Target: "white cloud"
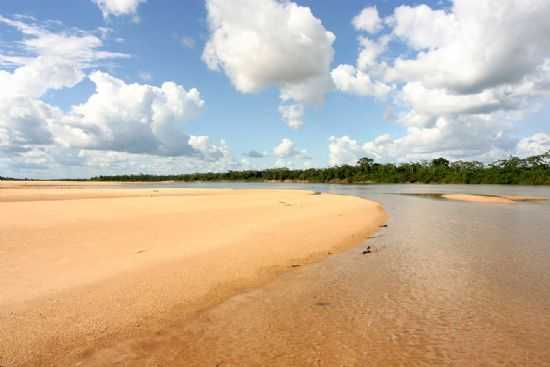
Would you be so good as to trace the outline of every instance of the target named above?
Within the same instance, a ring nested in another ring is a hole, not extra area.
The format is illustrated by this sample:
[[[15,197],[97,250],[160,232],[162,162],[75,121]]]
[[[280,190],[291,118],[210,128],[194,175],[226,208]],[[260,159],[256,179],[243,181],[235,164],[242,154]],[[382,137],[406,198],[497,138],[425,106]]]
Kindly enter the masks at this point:
[[[363,36],[359,38],[359,54],[356,62],[356,66],[344,64],[338,66],[331,71],[331,76],[336,89],[342,92],[362,96],[372,96],[380,98],[386,96],[392,91],[392,87],[382,81],[386,66],[379,62],[379,57],[385,52],[390,41],[390,37],[386,36],[381,36],[376,41]]]
[[[65,116],[61,110],[38,99],[51,90],[58,90],[72,87],[80,82],[85,76],[86,71],[104,60],[126,58],[125,54],[108,52],[102,49],[103,41],[93,33],[76,30],[56,32],[28,17],[7,18],[0,16],[0,23],[16,29],[22,34],[22,39],[9,49],[6,56],[4,49],[0,48],[0,58],[9,64],[8,70],[0,70],[0,141],[1,151],[24,152],[32,151],[32,146],[52,144],[55,138],[51,130],[53,126],[62,122]]]
[[[406,41],[410,47],[417,50],[428,49],[433,49],[446,46],[454,40],[457,32],[461,31],[460,26],[454,13],[448,13],[443,10],[432,10],[428,5],[421,5],[414,7],[404,5],[396,8],[390,22],[393,26],[393,34],[398,37]]]
[[[304,110],[304,106],[300,104],[293,104],[291,105],[282,105],[279,107],[279,111],[283,120],[286,122],[289,127],[295,129],[300,128],[303,124]]]
[[[211,70],[223,70],[238,91],[245,93],[253,93],[269,87],[275,87],[280,89],[282,100],[300,103],[312,103],[322,101],[324,95],[332,86],[329,72],[334,54],[332,45],[335,39],[335,35],[326,30],[320,20],[313,15],[308,7],[302,7],[291,1],[263,0],[237,0],[229,2],[224,0],[207,0],[208,22],[210,30],[210,36],[203,53],[203,60]]]
[[[467,115],[488,114],[496,111],[518,109],[522,104],[521,100],[515,98],[510,94],[500,88],[496,89],[489,89],[479,93],[474,94],[462,95],[451,94],[446,89],[428,89],[422,83],[416,82],[410,82],[405,85],[400,92],[399,97],[411,110],[400,120],[408,125],[431,125],[438,117],[453,114]]]
[[[177,155],[192,155],[195,149],[188,143],[189,139],[183,129],[183,123],[196,117],[203,107],[204,103],[197,89],[186,90],[181,86],[171,82],[165,82],[159,87],[143,84],[128,84],[121,80],[102,72],[95,72],[90,75],[90,79],[96,86],[96,91],[85,103],[73,107],[70,115],[71,123],[63,125],[62,132],[58,132],[61,141],[69,145],[87,149],[91,149],[172,156]]]
[[[137,23],[139,22],[139,18],[136,13],[138,8],[141,3],[145,3],[147,0],[91,0],[98,6],[101,11],[104,18],[109,18],[110,16],[114,16],[133,15],[133,21]]]
[[[379,57],[387,50],[389,42],[391,41],[391,37],[384,35],[375,40],[362,36],[359,38],[360,50],[357,60],[357,66],[359,70],[382,74],[386,66],[379,64]]]
[[[0,98],[20,96],[31,97],[39,97],[49,90],[57,90],[72,87],[81,81],[85,76],[85,70],[97,66],[102,60],[128,58],[127,54],[109,52],[102,49],[103,41],[93,33],[81,31],[64,32],[54,32],[33,21],[26,22],[20,19],[12,19],[0,16],[0,22],[16,29],[22,33],[23,39],[16,43],[16,50],[21,55],[5,54],[0,51],[0,58],[9,63],[14,70],[10,71],[0,70]]]
[[[225,141],[221,140],[220,144],[211,144],[208,136],[190,136],[188,143],[192,147],[198,151],[202,153],[202,158],[206,160],[216,161],[222,158],[228,158],[232,159],[231,153],[229,148]]]
[[[22,97],[15,97],[13,98],[0,98],[0,149],[6,151],[25,151],[29,150],[28,146],[33,145],[44,145],[53,143],[53,137],[50,131],[50,125],[57,122],[63,116],[63,112],[38,100]]]
[[[500,126],[499,122],[489,119],[474,118],[456,119],[440,117],[432,127],[409,127],[405,135],[396,139],[388,135],[382,135],[362,145],[364,154],[380,161],[396,161],[400,162],[415,161],[443,156],[455,160],[461,159],[490,161],[507,154],[513,153],[515,141],[507,133],[509,128],[505,126]]]
[[[382,97],[388,94],[391,90],[391,88],[385,84],[378,81],[373,81],[368,74],[358,69],[351,65],[340,65],[332,71],[331,75],[337,89],[344,92],[361,96],[371,96]]]
[[[382,20],[379,16],[376,6],[371,6],[363,9],[358,15],[353,18],[352,23],[354,27],[357,31],[365,31],[371,33],[375,33],[382,29],[383,24]]]
[[[537,133],[533,135],[522,139],[518,142],[517,151],[520,156],[529,156],[540,155],[550,151],[550,134],[546,133]]]
[[[297,149],[294,142],[287,138],[283,138],[279,144],[273,149],[274,154],[279,158],[283,158],[287,159],[291,158],[304,159],[309,159],[308,155],[306,150],[301,150]]]
[[[104,28],[99,35],[74,29],[53,31],[49,26],[61,28],[61,24],[52,22],[42,25],[31,18],[0,18],[0,23],[18,29],[23,36],[21,42],[0,44],[0,76],[0,168],[24,177],[29,173],[39,178],[47,174],[68,177],[98,173],[149,172],[169,172],[174,169],[191,170],[218,170],[238,166],[225,142],[211,143],[207,136],[188,136],[185,131],[185,123],[196,118],[205,104],[196,88],[188,90],[173,82],[166,82],[159,86],[126,82],[104,72],[95,71],[88,75],[97,88],[84,103],[71,106],[66,112],[41,100],[48,91],[72,88],[87,76],[90,69],[97,69],[103,60],[127,58],[128,55],[110,52],[103,49],[103,40],[110,35]],[[142,79],[149,79],[149,75],[141,74]]]
[[[425,5],[416,7],[402,6],[395,10],[393,34],[404,41],[412,48],[421,51],[413,58],[398,58],[390,76],[396,79],[410,81],[421,81],[426,87],[447,89],[455,93],[465,94],[478,93],[486,89],[520,82],[527,76],[536,72],[538,66],[544,63],[548,57],[550,24],[547,20],[550,15],[550,3],[545,1],[529,0],[519,2],[512,0],[486,0],[481,7],[480,1],[468,0],[455,0],[451,11],[433,10]]]
[[[329,161],[332,165],[348,163],[352,164],[362,157],[369,157],[381,162],[403,162],[423,160],[442,156],[452,159],[474,159],[484,161],[491,161],[508,154],[514,154],[516,141],[510,134],[512,124],[504,124],[495,117],[470,117],[466,118],[458,117],[453,118],[445,117],[440,117],[431,127],[420,127],[414,126],[408,127],[405,135],[395,138],[388,134],[381,135],[370,141],[362,143],[346,136],[340,137],[331,137],[329,144]]]
[[[357,141],[353,139],[348,136],[344,136],[340,137],[331,136],[329,139],[329,165],[355,164],[359,158],[361,158],[363,154],[363,150],[361,146]]]
[[[394,119],[406,127],[406,132],[399,138],[384,135],[362,144],[348,137],[334,138],[330,144],[332,164],[352,161],[365,153],[381,160],[404,160],[427,159],[439,155],[459,159],[467,158],[488,160],[516,152],[519,122],[529,114],[541,100],[549,95],[550,77],[550,40],[547,36],[550,32],[550,3],[536,0],[517,1],[511,0],[487,0],[482,3],[472,0],[455,0],[448,10],[435,10],[426,5],[397,7],[391,16],[383,19],[389,30],[375,38],[359,37],[360,50],[356,65],[340,65],[331,73],[335,84],[340,91],[361,95],[376,95],[373,85],[377,83],[387,90],[391,105],[386,108],[393,111]],[[521,145],[524,151],[538,151],[532,147],[544,146],[543,134],[536,138],[524,139]],[[406,48],[399,56],[394,56],[394,51],[390,53],[389,44]]]

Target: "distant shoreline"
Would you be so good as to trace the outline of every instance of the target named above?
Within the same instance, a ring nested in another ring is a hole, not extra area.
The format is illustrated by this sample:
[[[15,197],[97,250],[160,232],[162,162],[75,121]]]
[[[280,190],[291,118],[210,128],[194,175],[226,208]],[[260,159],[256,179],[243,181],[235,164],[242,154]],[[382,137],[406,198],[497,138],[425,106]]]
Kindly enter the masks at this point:
[[[28,184],[35,183],[44,186],[53,183],[58,183],[64,186],[93,185],[104,185],[145,184],[149,183],[156,184],[172,184],[176,183],[189,184],[225,183],[276,184],[316,184],[339,185],[420,185],[461,185],[476,186],[480,185],[509,186],[550,186],[550,183],[545,184],[509,183],[459,183],[452,182],[448,183],[438,182],[372,182],[368,181],[354,182],[349,182],[345,180],[335,180],[327,182],[296,180],[214,180],[209,181],[205,180],[196,180],[192,181],[178,180],[107,180],[103,181],[92,179],[10,179],[6,180],[0,180],[0,189],[9,185],[17,186],[24,182]]]
[[[167,181],[186,182],[261,182],[351,184],[386,184],[409,183],[444,184],[498,184],[521,185],[550,185],[550,150],[546,153],[525,158],[511,157],[486,164],[476,161],[456,161],[452,162],[444,158],[439,158],[428,161],[405,163],[378,163],[369,158],[361,158],[353,165],[347,164],[322,168],[291,169],[283,167],[279,168],[218,172],[155,175],[142,173],[136,174],[103,175],[90,178],[86,181],[144,182],[163,182]],[[7,179],[0,176],[0,180]]]

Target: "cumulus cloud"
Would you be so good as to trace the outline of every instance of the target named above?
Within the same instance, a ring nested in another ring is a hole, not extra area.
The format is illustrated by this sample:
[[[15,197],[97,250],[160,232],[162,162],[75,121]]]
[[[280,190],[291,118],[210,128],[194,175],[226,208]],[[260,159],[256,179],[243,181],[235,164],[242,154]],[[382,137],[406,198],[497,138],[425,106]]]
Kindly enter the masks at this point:
[[[546,133],[537,133],[533,135],[522,139],[518,142],[517,151],[520,156],[531,156],[543,154],[550,151],[550,134]]]
[[[192,147],[201,153],[201,158],[208,161],[218,161],[222,159],[226,159],[233,160],[232,155],[229,147],[223,139],[219,144],[212,144],[208,136],[190,136],[188,143]]]
[[[374,40],[363,36],[359,37],[359,54],[356,61],[356,66],[345,64],[339,65],[331,71],[331,77],[337,90],[349,94],[363,96],[371,96],[381,98],[386,96],[392,91],[392,87],[383,81],[383,75],[387,65],[379,63],[379,57],[385,52],[390,41],[390,37],[386,35]]]
[[[279,111],[283,119],[287,124],[291,128],[295,129],[300,128],[303,124],[304,113],[304,109],[303,105],[299,104],[293,104],[289,105],[282,105],[279,107]]]
[[[55,141],[51,127],[64,121],[64,113],[59,109],[38,99],[50,90],[58,90],[72,87],[80,82],[85,76],[88,69],[96,67],[103,61],[124,58],[129,55],[102,50],[103,40],[92,32],[73,30],[55,31],[29,17],[8,18],[0,16],[0,23],[19,31],[23,37],[7,53],[0,47],[0,59],[4,60],[6,69],[0,71],[0,143],[4,152],[29,151],[33,146],[51,144]]]
[[[294,142],[287,138],[283,138],[279,144],[273,149],[274,154],[279,158],[283,158],[287,159],[291,158],[302,159],[309,159],[308,155],[306,150],[301,150],[297,149]]]
[[[63,117],[63,112],[41,101],[23,97],[16,97],[14,98],[0,98],[0,146],[4,152],[8,152],[27,151],[29,146],[36,145],[45,145],[53,143],[53,137],[49,127]]]
[[[514,152],[516,141],[505,132],[510,128],[491,119],[466,117],[458,118],[441,117],[431,127],[409,127],[405,135],[396,139],[388,135],[383,135],[362,145],[366,155],[385,162],[390,160],[402,162],[429,159],[440,156],[444,156],[451,159],[473,159],[485,161],[489,161]]]
[[[550,11],[550,3],[536,0],[527,0],[521,3],[511,0],[488,0],[481,6],[479,2],[471,0],[455,0],[451,11],[433,10],[425,5],[415,7],[403,6],[396,8],[393,17],[393,34],[419,53],[413,58],[396,58],[394,67],[389,76],[393,78],[408,81],[420,81],[430,88],[444,88],[456,94],[465,94],[478,93],[489,88],[521,82],[527,76],[536,72],[537,67],[548,59],[550,25],[547,21]],[[512,29],[515,36],[509,36]]]
[[[366,142],[359,142],[347,136],[339,137],[331,137],[329,144],[329,163],[333,165],[342,164],[352,164],[362,157],[369,157],[381,162],[403,162],[423,160],[443,156],[452,159],[475,159],[485,161],[491,161],[508,154],[515,154],[517,140],[505,132],[511,129],[511,123],[504,124],[496,119],[484,117],[464,117],[458,118],[440,117],[431,127],[412,126],[407,128],[406,135],[396,138],[386,133]]]
[[[379,36],[359,37],[359,55],[355,66],[342,64],[333,70],[332,77],[338,89],[344,92],[361,95],[376,95],[375,83],[379,84],[389,97],[392,118],[406,128],[404,136],[394,138],[386,134],[365,143],[359,143],[350,138],[333,140],[329,145],[333,164],[354,160],[357,156],[365,154],[384,160],[424,159],[439,155],[460,159],[469,158],[488,160],[507,154],[514,154],[518,148],[518,122],[525,118],[541,98],[548,98],[550,82],[550,39],[546,36],[549,32],[550,3],[533,0],[527,0],[521,3],[511,0],[488,0],[482,4],[472,0],[455,0],[450,8],[444,10],[434,9],[426,5],[411,6],[405,5],[395,8],[393,14],[381,21],[388,27]],[[545,139],[538,137],[521,141],[525,151],[529,151],[530,142],[534,147]],[[398,57],[389,52],[390,43],[405,49]],[[353,20],[359,22],[363,12]],[[366,27],[355,27],[363,32]]]
[[[312,103],[322,101],[324,94],[333,86],[329,73],[334,54],[332,45],[335,39],[334,34],[326,30],[320,20],[314,16],[309,8],[300,6],[290,1],[266,0],[238,0],[229,2],[222,0],[206,0],[210,36],[203,53],[203,59],[210,69],[223,71],[231,81],[237,90],[244,93],[253,93],[269,87],[280,88],[281,100],[300,103]]]
[[[489,114],[493,112],[504,110],[512,110],[520,108],[522,103],[520,99],[511,98],[509,94],[497,89],[488,89],[479,93],[464,95],[455,95],[444,89],[430,89],[425,87],[422,83],[416,82],[410,82],[403,87],[399,95],[401,99],[410,109],[408,113],[400,120],[408,125],[416,125],[427,126],[431,124],[440,116],[453,115],[472,115]]]
[[[189,138],[183,130],[183,123],[196,117],[205,104],[197,89],[186,90],[181,86],[171,82],[164,83],[159,87],[143,84],[128,84],[123,81],[103,72],[96,71],[90,75],[90,79],[96,86],[96,91],[84,104],[73,106],[69,118],[72,122],[64,125],[58,131],[59,140],[69,145],[89,149],[142,153],[170,156],[181,155],[192,155],[194,146],[189,143]]]
[[[332,69],[331,75],[337,89],[343,92],[361,96],[371,96],[382,97],[388,94],[391,90],[391,88],[385,84],[379,81],[373,81],[368,74],[358,69],[351,65],[340,65],[333,70]]]
[[[99,8],[101,10],[103,17],[107,19],[111,16],[115,16],[132,15],[136,16],[139,5],[146,2],[146,0],[92,0]],[[137,23],[139,18],[134,18]]]
[[[376,74],[379,78],[384,73],[386,65],[379,63],[379,57],[387,51],[388,45],[391,41],[391,37],[387,35],[383,35],[376,39],[372,39],[364,36],[359,37],[359,55],[357,59],[357,65],[358,69]]]
[[[344,136],[340,137],[331,136],[329,139],[329,165],[355,164],[359,158],[361,158],[364,153],[362,147],[357,141],[353,139],[348,136]]]
[[[381,29],[383,25],[383,21],[379,16],[376,6],[371,6],[363,9],[358,15],[353,18],[352,23],[354,27],[357,31],[365,31],[371,33],[375,33]]]
[[[22,40],[6,46],[7,53],[0,44],[0,82],[3,87],[0,91],[0,167],[13,172],[31,172],[43,168],[54,167],[70,176],[75,172],[85,172],[84,166],[100,170],[110,164],[113,170],[125,168],[133,172],[142,165],[132,165],[124,159],[138,159],[142,162],[157,162],[162,158],[165,162],[161,167],[185,167],[179,156],[194,164],[188,166],[199,168],[198,162],[214,170],[237,165],[226,143],[213,143],[205,136],[188,136],[185,131],[185,124],[197,117],[204,107],[204,103],[197,89],[188,90],[173,82],[166,82],[159,86],[126,82],[102,71],[88,71],[100,67],[103,60],[116,60],[129,56],[104,50],[103,41],[110,33],[106,31],[88,32],[77,30],[52,30],[48,26],[62,27],[60,23],[49,23],[45,26],[28,17],[0,18],[0,24],[15,28],[22,34]],[[83,103],[71,106],[65,111],[40,99],[49,91],[71,88],[87,77],[95,84],[95,92]]]

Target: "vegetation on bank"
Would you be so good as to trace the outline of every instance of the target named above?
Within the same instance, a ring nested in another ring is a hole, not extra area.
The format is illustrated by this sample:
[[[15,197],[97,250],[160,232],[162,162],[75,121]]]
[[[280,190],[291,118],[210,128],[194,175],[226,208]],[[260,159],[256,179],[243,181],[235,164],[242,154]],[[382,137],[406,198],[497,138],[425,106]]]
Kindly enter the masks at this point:
[[[174,175],[152,175],[144,174],[132,175],[100,176],[90,179],[96,181],[181,181],[185,182],[206,181],[243,181],[247,182],[282,181],[317,183],[430,183],[463,184],[514,184],[537,185],[550,185],[550,150],[544,154],[525,158],[511,157],[507,159],[497,161],[487,165],[477,161],[457,161],[451,162],[443,158],[413,163],[388,164],[380,164],[369,158],[361,158],[356,165],[344,165],[318,169],[314,168],[304,169],[277,168],[262,170],[230,171],[219,173],[198,173]]]

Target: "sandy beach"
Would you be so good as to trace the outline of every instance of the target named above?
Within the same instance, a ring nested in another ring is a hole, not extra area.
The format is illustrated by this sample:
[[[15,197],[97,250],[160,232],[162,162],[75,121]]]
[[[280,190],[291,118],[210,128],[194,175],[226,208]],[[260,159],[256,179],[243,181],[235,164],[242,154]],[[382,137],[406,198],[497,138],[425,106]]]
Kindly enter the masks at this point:
[[[261,285],[282,272],[323,258],[332,253],[361,243],[388,218],[378,203],[354,197],[325,194],[315,195],[310,191],[278,190],[157,189],[89,188],[85,185],[56,183],[52,188],[1,183],[0,188],[0,209],[3,215],[0,225],[0,366],[69,365],[83,361],[97,348],[133,335],[147,335],[171,322],[170,316],[177,312],[179,320],[193,319],[198,312],[221,302],[243,290]]]

